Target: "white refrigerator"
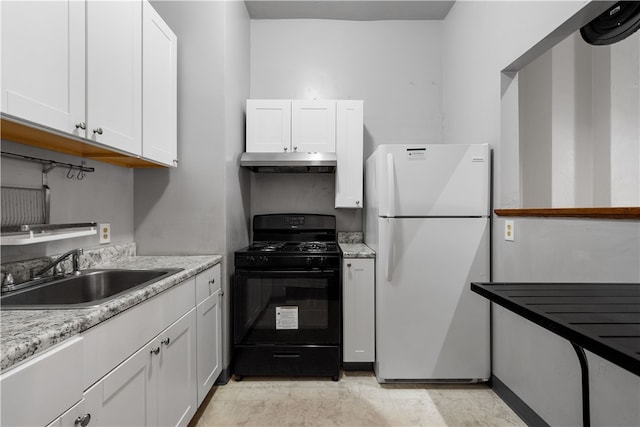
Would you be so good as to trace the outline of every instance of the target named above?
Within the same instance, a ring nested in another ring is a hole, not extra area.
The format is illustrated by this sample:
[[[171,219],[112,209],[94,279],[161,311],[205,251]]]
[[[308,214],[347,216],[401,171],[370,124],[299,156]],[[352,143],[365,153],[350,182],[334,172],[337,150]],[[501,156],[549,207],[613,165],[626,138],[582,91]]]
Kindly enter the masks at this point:
[[[377,380],[382,383],[400,381],[433,382],[443,381],[462,382],[484,381],[490,377],[490,317],[488,301],[470,291],[470,281],[490,281],[490,150],[487,144],[463,145],[434,144],[430,145],[380,145],[365,163],[365,242],[376,251],[376,359],[374,365]]]

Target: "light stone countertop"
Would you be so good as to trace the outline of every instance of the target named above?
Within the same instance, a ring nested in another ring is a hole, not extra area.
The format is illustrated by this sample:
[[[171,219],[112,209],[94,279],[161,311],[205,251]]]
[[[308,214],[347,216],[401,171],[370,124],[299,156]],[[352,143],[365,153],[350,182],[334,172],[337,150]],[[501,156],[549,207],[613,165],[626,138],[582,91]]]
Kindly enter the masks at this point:
[[[173,268],[184,268],[180,272],[142,288],[125,294],[99,306],[91,308],[60,310],[0,310],[0,367],[2,371],[52,346],[76,335],[156,295],[221,262],[223,257],[217,254],[208,256],[136,256],[98,264],[91,268],[144,269]]]
[[[363,243],[339,243],[341,249],[343,253],[343,258],[375,258],[376,256],[375,252],[370,248]]]

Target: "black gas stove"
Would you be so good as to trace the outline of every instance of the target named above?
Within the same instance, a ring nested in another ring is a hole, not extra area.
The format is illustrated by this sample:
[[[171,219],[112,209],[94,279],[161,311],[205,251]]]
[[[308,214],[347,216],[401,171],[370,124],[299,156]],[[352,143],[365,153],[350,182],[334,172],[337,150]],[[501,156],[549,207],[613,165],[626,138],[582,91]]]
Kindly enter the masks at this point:
[[[337,240],[335,216],[311,214],[274,214],[255,216],[253,220],[253,244],[235,253],[234,298],[234,373],[237,379],[250,375],[311,376],[329,376],[337,381],[340,367],[341,307],[341,285],[340,252]]]
[[[254,217],[253,226],[253,243],[247,247],[235,253],[235,268],[284,268],[297,269],[340,268],[340,252],[336,239],[336,227],[335,216],[311,214],[274,214],[272,215],[259,215]]]

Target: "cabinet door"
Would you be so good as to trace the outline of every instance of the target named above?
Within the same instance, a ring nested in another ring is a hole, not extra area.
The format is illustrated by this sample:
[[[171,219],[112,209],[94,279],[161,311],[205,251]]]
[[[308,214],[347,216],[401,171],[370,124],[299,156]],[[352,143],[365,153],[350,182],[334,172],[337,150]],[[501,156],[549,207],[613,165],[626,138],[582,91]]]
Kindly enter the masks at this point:
[[[160,342],[160,352],[158,356],[159,366],[157,373],[158,407],[158,425],[165,426],[186,426],[195,413],[197,406],[196,375],[196,309],[194,308],[157,337]]]
[[[337,101],[336,126],[336,155],[337,159],[336,176],[336,185],[335,208],[362,208],[363,178],[363,101],[353,100],[355,101]]]
[[[2,67],[1,98],[2,112],[65,132],[72,132],[79,136],[85,137],[84,129],[74,127],[85,121],[85,2],[70,0],[68,1],[3,1],[0,6],[1,10],[1,59]]]
[[[292,103],[292,123],[291,148],[293,152],[335,152],[336,140],[336,101],[318,101],[294,100]]]
[[[375,292],[374,273],[374,259],[345,259],[343,267],[343,311],[344,315],[343,326],[343,362],[373,362],[375,358],[375,329],[374,296]]]
[[[87,137],[116,149],[137,155],[141,155],[141,140],[142,54],[142,1],[88,1],[86,3],[87,29]]]
[[[215,293],[207,298],[197,306],[197,370],[198,392],[198,406],[200,405],[215,382],[221,371],[221,311],[220,307],[221,291],[219,288]]]
[[[246,152],[281,152],[290,150],[291,142],[291,100],[263,100],[251,99],[247,101],[246,110]]]
[[[53,348],[41,353],[0,375],[0,392],[2,396],[0,403],[0,426],[24,426],[47,425],[82,399],[82,378],[83,338],[75,337],[67,340]]]
[[[177,39],[175,35],[151,5],[145,0],[143,4],[143,82],[142,153],[143,157],[171,166],[177,166]]]
[[[155,339],[126,360],[84,393],[85,411],[91,415],[91,425],[102,426],[138,426],[157,425],[157,391],[153,376],[158,367],[154,363],[157,356],[151,351],[160,346]]]

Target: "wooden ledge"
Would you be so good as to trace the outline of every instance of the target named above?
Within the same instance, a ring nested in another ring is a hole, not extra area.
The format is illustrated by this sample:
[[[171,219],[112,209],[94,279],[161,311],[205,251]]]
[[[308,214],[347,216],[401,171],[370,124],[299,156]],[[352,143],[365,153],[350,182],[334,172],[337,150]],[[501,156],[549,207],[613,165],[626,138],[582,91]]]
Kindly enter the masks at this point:
[[[109,148],[92,143],[88,140],[39,125],[26,122],[3,115],[0,124],[0,135],[2,139],[53,151],[129,168],[165,168],[167,167],[133,155],[119,152]]]
[[[607,219],[623,219],[621,220],[633,219],[637,220],[640,219],[640,207],[596,207],[592,208],[529,208],[507,209],[494,209],[495,215],[506,217],[541,217],[564,218],[584,218]]]

